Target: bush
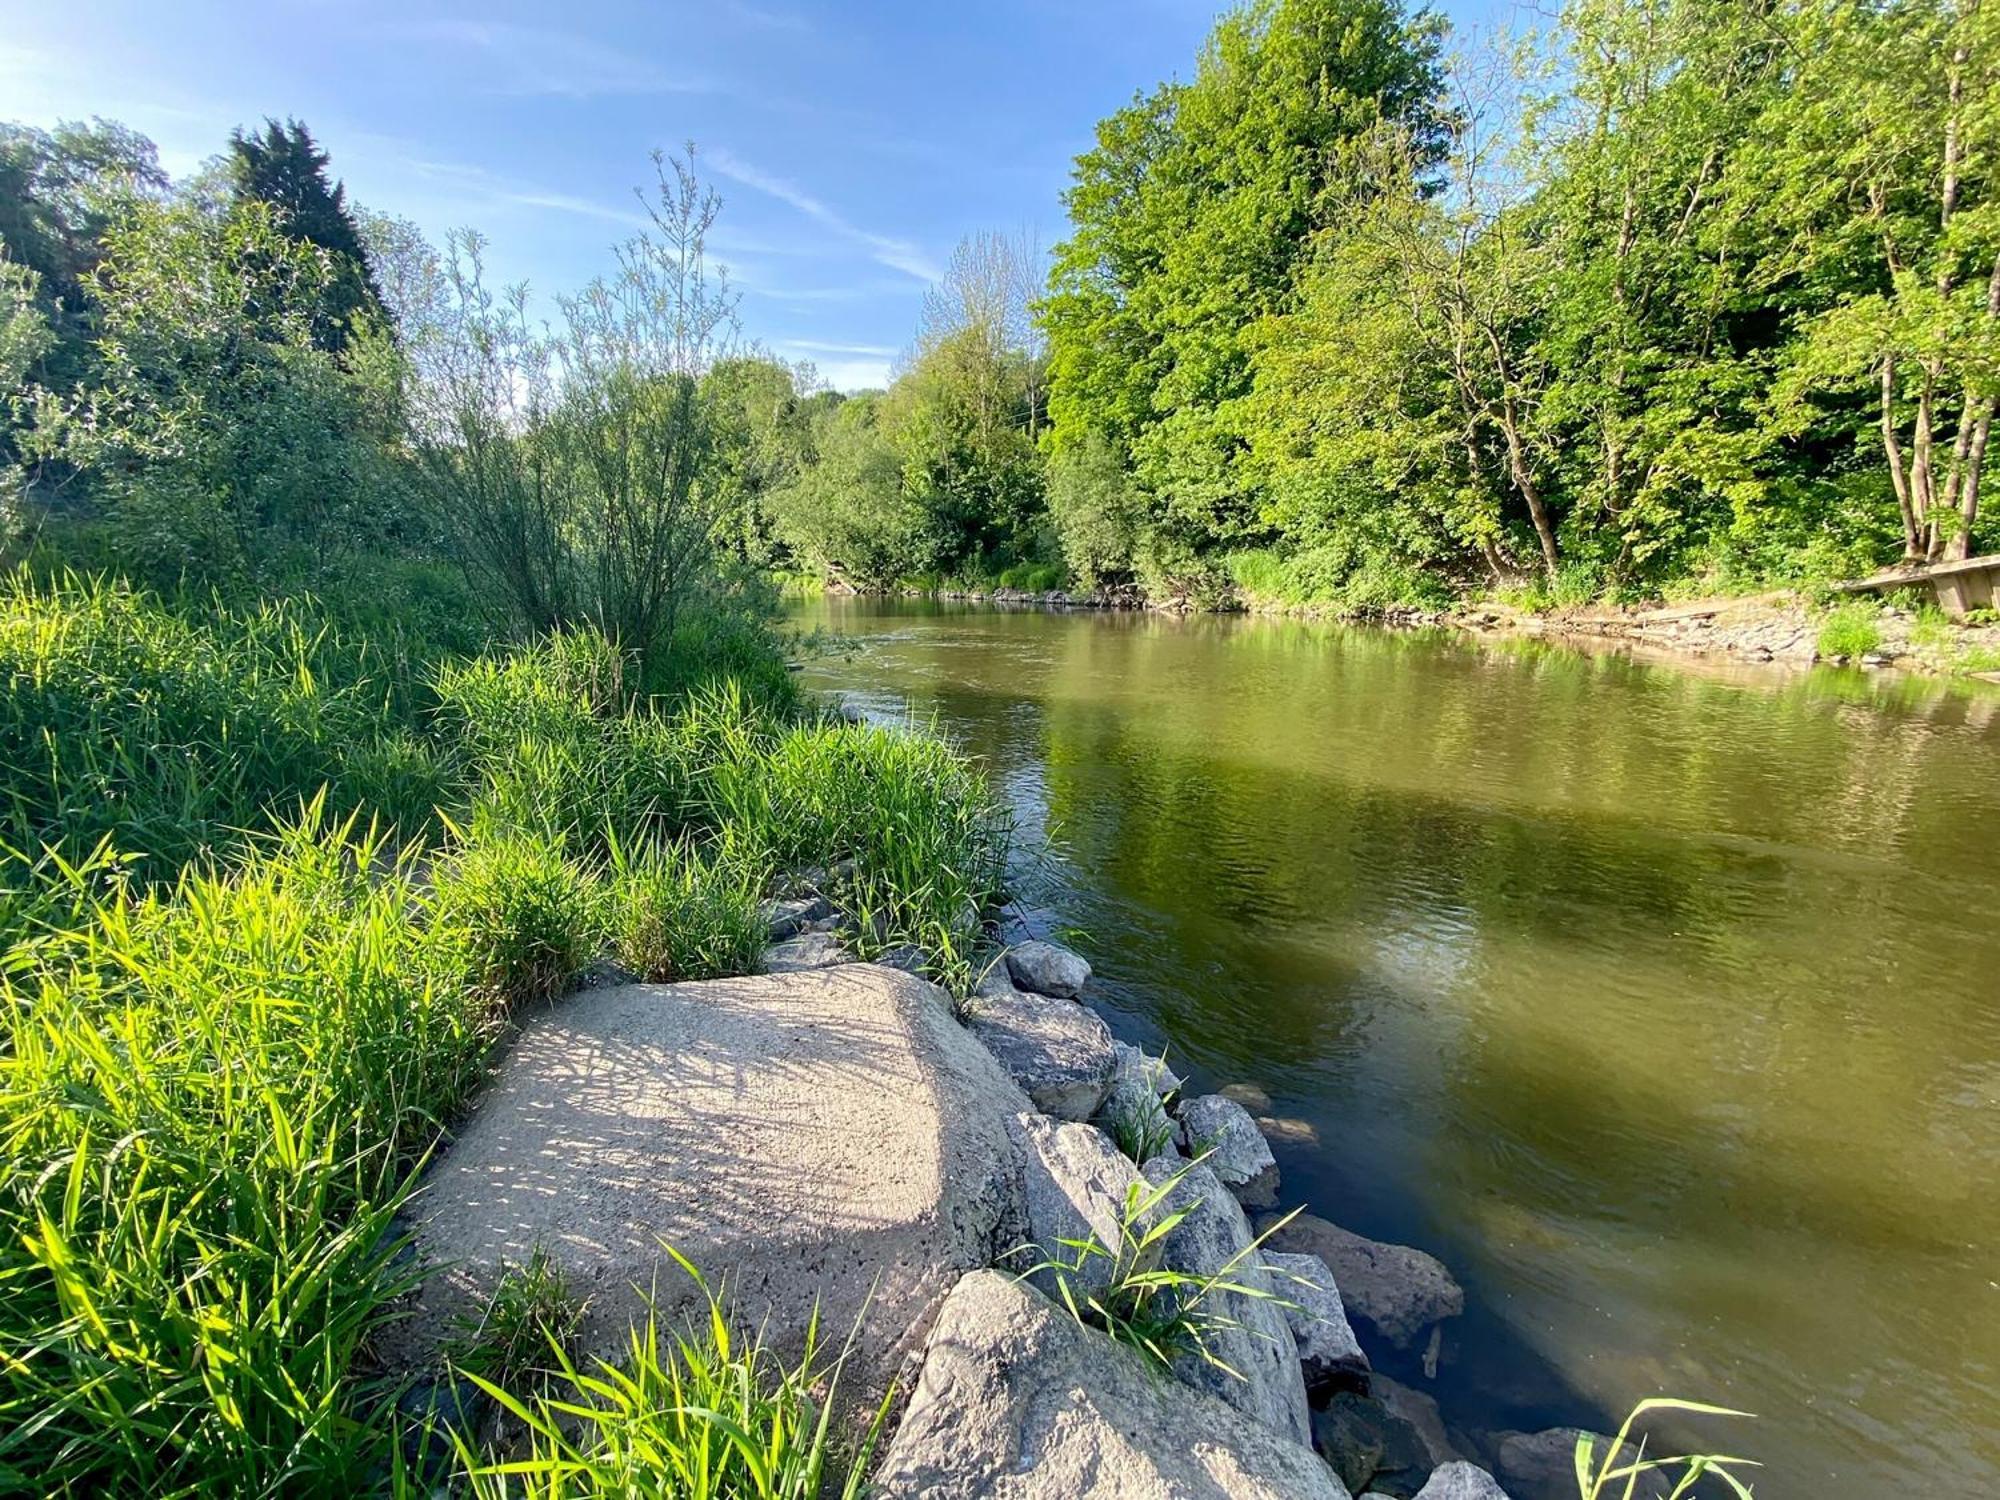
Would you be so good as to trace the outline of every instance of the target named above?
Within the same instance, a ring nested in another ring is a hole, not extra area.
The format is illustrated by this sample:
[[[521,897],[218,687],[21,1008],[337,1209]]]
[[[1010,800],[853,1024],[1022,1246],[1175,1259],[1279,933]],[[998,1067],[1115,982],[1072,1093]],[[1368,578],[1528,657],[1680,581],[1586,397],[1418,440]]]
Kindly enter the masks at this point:
[[[721,859],[704,859],[683,842],[669,844],[654,840],[633,847],[614,841],[611,853],[610,894],[612,941],[621,964],[649,981],[699,980],[753,972],[768,937],[768,926],[757,896],[763,880],[760,870],[732,869]]]
[[[603,930],[602,891],[594,873],[565,856],[562,843],[506,831],[479,838],[432,868],[438,924],[474,993],[505,1012],[550,999],[563,992],[597,953]]]
[[[1858,658],[1874,650],[1881,642],[1878,607],[1868,603],[1851,603],[1831,609],[1822,620],[1816,643],[1817,654],[1823,658]]]
[[[1000,890],[1010,828],[977,771],[939,737],[904,729],[821,720],[775,732],[749,712],[740,695],[720,692],[697,696],[681,719],[694,768],[689,786],[700,818],[711,828],[728,828],[779,868],[834,867],[852,859],[854,872],[842,899],[861,926],[860,944],[865,954],[910,942],[925,947],[948,981],[965,979],[984,912]]]

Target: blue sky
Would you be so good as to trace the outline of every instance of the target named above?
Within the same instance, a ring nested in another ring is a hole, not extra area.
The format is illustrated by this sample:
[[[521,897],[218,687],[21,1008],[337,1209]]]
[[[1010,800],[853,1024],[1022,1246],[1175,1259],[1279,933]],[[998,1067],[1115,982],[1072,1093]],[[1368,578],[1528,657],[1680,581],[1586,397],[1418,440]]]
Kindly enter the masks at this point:
[[[607,246],[633,231],[650,149],[697,142],[703,173],[726,199],[712,253],[729,264],[742,291],[745,331],[785,358],[810,360],[838,387],[880,384],[914,329],[924,288],[961,236],[987,227],[1051,242],[1062,235],[1061,189],[1096,120],[1163,78],[1186,75],[1219,7],[1211,0],[899,0],[841,5],[788,0],[522,5],[469,0],[459,5],[155,0],[0,0],[0,117],[41,125],[98,114],[124,121],[156,140],[168,170],[182,176],[220,149],[232,126],[295,115],[310,125],[357,202],[416,221],[434,241],[451,227],[474,226],[490,239],[489,266],[503,281],[526,280],[540,295],[572,288],[608,264]],[[1442,9],[1467,23],[1514,10],[1513,0],[1451,0]]]

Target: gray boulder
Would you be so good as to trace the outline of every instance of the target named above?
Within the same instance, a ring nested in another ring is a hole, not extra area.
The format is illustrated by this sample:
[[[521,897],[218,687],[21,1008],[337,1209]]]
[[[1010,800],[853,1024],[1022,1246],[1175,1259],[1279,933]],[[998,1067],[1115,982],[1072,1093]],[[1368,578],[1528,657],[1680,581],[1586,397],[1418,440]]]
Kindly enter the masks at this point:
[[[1348,1321],[1335,1280],[1325,1264],[1315,1256],[1266,1251],[1261,1252],[1275,1292],[1286,1301],[1285,1316],[1296,1343],[1309,1398],[1316,1399],[1342,1388],[1365,1392],[1370,1389],[1371,1366]]]
[[[1318,1256],[1332,1272],[1349,1316],[1399,1349],[1415,1350],[1435,1323],[1464,1312],[1464,1293],[1441,1262],[1419,1249],[1368,1240],[1310,1214],[1300,1214],[1272,1234],[1267,1249]],[[1276,1220],[1260,1220],[1260,1227],[1268,1227]]]
[[[975,995],[965,1014],[966,1024],[1026,1093],[1039,1111],[1061,1119],[1086,1122],[1099,1110],[1115,1060],[1109,1031],[1098,1017],[1075,1002],[1006,988],[1003,992],[988,984],[985,996]]]
[[[1112,1082],[1114,1087],[1129,1082],[1136,1086],[1147,1088],[1162,1098],[1180,1093],[1184,1085],[1183,1079],[1167,1065],[1164,1057],[1155,1058],[1136,1047],[1118,1040],[1113,1044],[1116,1058]]]
[[[1179,1356],[1173,1372],[1188,1385],[1208,1391],[1292,1442],[1310,1443],[1309,1409],[1296,1347],[1273,1283],[1253,1246],[1249,1226],[1238,1203],[1207,1166],[1162,1157],[1147,1163],[1142,1174],[1156,1187],[1167,1188],[1158,1209],[1167,1215],[1185,1209],[1187,1215],[1160,1241],[1160,1264],[1194,1276],[1220,1276],[1263,1296],[1219,1290],[1204,1298],[1203,1309],[1229,1325],[1211,1328],[1205,1336],[1213,1361],[1192,1352]]]
[[[1509,1500],[1508,1495],[1486,1471],[1469,1462],[1455,1461],[1438,1465],[1414,1500]]]
[[[1016,945],[1006,952],[1006,966],[1015,984],[1024,989],[1048,996],[1074,999],[1092,974],[1090,966],[1083,958],[1067,948],[1045,941],[1035,940]]]
[[[851,962],[852,958],[835,934],[824,932],[807,932],[765,948],[762,958],[763,969],[770,974],[788,974],[826,968]]]
[[[965,1270],[987,1266],[1018,1241],[1023,1187],[1011,1126],[1028,1103],[989,1055],[953,1021],[942,993],[918,978],[876,966],[853,964],[818,971],[584,992],[555,1005],[525,1025],[448,1150],[431,1166],[411,1213],[420,1261],[438,1267],[384,1341],[396,1369],[423,1371],[463,1317],[480,1308],[503,1266],[524,1264],[540,1245],[585,1307],[580,1353],[618,1358],[651,1290],[665,1327],[702,1305],[699,1292],[662,1247],[680,1251],[789,1357],[798,1354],[809,1322],[845,1333],[867,1309],[844,1388],[856,1402],[875,1399],[919,1347],[937,1307]]]
[[[1587,1434],[1585,1429],[1563,1426],[1534,1433],[1510,1433],[1498,1435],[1495,1469],[1499,1480],[1516,1500],[1576,1500],[1575,1452],[1578,1441]],[[1657,1469],[1640,1474],[1632,1494],[1642,1500],[1664,1500],[1671,1492],[1673,1481]],[[1612,1439],[1594,1434],[1593,1471],[1602,1465]],[[1628,1442],[1619,1452],[1620,1463],[1639,1460],[1638,1446]],[[1617,1496],[1625,1495],[1623,1479],[1611,1486]]]
[[[1140,1164],[1163,1155],[1175,1155],[1175,1124],[1167,1113],[1160,1096],[1148,1083],[1128,1073],[1116,1073],[1093,1119],[1124,1154]]]
[[[1412,1500],[1429,1477],[1432,1465],[1419,1433],[1375,1398],[1350,1391],[1337,1392],[1312,1417],[1313,1442],[1317,1450],[1352,1491],[1370,1490],[1397,1500]]]
[[[1264,1209],[1276,1205],[1278,1190],[1278,1170],[1269,1144],[1244,1106],[1223,1095],[1203,1095],[1183,1102],[1179,1109],[1180,1142],[1189,1158],[1201,1158],[1243,1204]]]
[[[832,904],[823,896],[816,894],[795,899],[766,901],[762,909],[769,926],[771,938],[776,941],[787,939],[834,915]]]
[[[876,1473],[876,1495],[945,1500],[1348,1500],[1347,1492],[1311,1450],[1283,1439],[1224,1403],[1161,1378],[1132,1351],[1077,1323],[1026,1285],[990,1270],[965,1276],[947,1298],[931,1333],[914,1395]]]
[[[1076,1270],[1063,1273],[1079,1303],[1107,1286],[1122,1246],[1121,1222],[1130,1191],[1142,1186],[1136,1169],[1099,1130],[1087,1124],[1061,1123],[1041,1114],[1017,1115],[1013,1128],[1023,1156],[1023,1193],[1029,1248],[1014,1259],[1026,1261],[1022,1269],[1047,1259],[1069,1262]],[[1058,1297],[1058,1275],[1054,1270],[1036,1271],[1029,1279],[1050,1297]],[[1093,1241],[1109,1254],[1081,1254],[1067,1242]]]

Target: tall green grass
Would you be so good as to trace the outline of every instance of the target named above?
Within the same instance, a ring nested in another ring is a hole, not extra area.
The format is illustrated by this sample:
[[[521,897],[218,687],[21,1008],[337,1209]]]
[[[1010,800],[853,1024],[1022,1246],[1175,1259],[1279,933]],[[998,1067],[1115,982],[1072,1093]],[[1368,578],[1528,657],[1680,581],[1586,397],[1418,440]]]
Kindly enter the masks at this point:
[[[112,581],[21,576],[0,584],[0,987],[0,1491],[265,1494],[367,1489],[393,1469],[395,1393],[371,1351],[402,1280],[392,1225],[399,1205],[520,1005],[554,995],[605,949],[652,977],[698,977],[753,968],[764,936],[756,904],[789,869],[821,865],[865,923],[864,948],[924,940],[940,970],[964,963],[1000,877],[1006,831],[976,771],[925,735],[798,717],[769,681],[720,679],[678,698],[640,693],[607,643],[585,633],[464,660],[404,642],[388,653],[303,603],[243,609],[166,603]],[[731,1355],[747,1413],[802,1412],[783,1371]],[[642,1394],[666,1367],[635,1369]],[[614,1433],[591,1451],[623,1452]]]

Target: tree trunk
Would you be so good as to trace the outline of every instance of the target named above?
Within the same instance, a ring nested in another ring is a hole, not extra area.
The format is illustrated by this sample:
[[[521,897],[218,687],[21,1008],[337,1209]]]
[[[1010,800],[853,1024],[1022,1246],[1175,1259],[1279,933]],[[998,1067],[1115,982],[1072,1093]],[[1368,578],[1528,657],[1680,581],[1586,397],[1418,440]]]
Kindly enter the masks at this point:
[[[1899,505],[1905,540],[1903,560],[1907,563],[1921,562],[1923,555],[1919,522],[1909,481],[1904,469],[1903,457],[1895,423],[1894,402],[1896,363],[1894,353],[1883,355],[1881,367],[1881,426],[1883,443],[1894,492]]]

